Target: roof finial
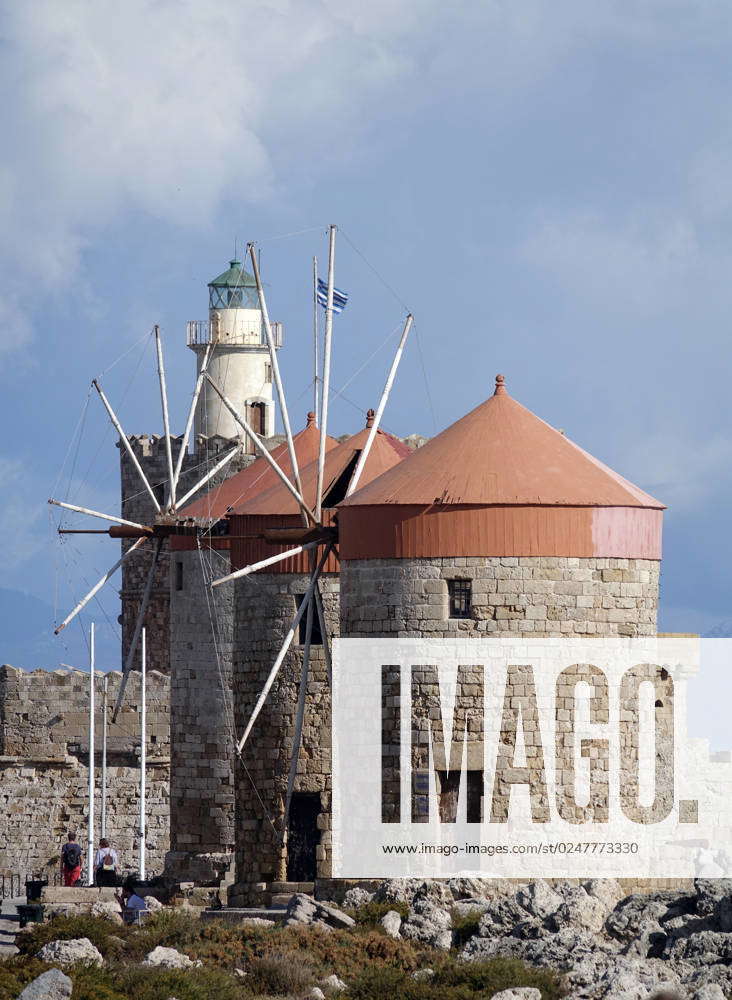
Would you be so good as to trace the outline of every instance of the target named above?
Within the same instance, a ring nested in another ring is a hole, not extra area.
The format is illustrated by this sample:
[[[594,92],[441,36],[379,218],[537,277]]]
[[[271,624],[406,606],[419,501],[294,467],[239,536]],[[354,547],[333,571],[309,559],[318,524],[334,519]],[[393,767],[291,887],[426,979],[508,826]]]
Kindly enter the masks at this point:
[[[497,374],[495,382],[495,391],[493,395],[506,394],[505,381],[505,376],[502,374]]]
[[[374,409],[370,409],[367,411],[366,428],[372,427],[375,417],[375,413]]]
[[[316,416],[312,410],[307,413],[307,421],[306,426],[308,427],[315,426]]]

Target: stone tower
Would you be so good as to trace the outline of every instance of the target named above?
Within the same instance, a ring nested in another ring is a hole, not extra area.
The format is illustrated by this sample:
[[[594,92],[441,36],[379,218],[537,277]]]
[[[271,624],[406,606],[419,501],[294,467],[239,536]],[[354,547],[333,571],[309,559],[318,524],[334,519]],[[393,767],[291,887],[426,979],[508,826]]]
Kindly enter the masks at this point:
[[[225,390],[226,394],[260,437],[271,437],[274,432],[274,404],[272,394],[272,371],[255,281],[238,260],[230,260],[229,268],[209,283],[209,319],[205,321],[190,321],[187,326],[187,344],[195,353],[199,373],[210,344],[216,345],[208,360],[208,371],[215,382]],[[241,437],[242,430],[210,384],[204,381],[195,416],[195,434],[197,443],[215,435],[227,438]],[[281,347],[282,338],[281,324],[272,323],[272,330],[276,348]],[[254,448],[250,442],[248,450],[253,454]]]
[[[599,462],[509,396],[502,376],[497,377],[494,395],[413,454],[408,461],[356,492],[339,507],[342,635],[355,636],[593,636],[655,635],[658,600],[663,505]]]
[[[234,508],[274,485],[278,478],[262,457],[198,498],[180,512],[182,517],[212,529],[201,537],[179,536],[171,537],[170,568],[171,739],[172,759],[170,795],[171,821],[171,849],[166,861],[167,872],[179,879],[213,884],[221,880],[221,873],[232,864],[234,848],[234,762],[236,738],[233,723],[232,662],[234,632],[234,583],[211,588],[211,580],[229,573],[231,544],[238,541],[229,537],[227,514]],[[318,436],[313,414],[308,414],[307,426],[293,439],[300,464],[307,464],[317,452]],[[272,447],[272,457],[289,476],[291,472],[287,443],[282,442]]]
[[[330,698],[324,649],[317,630],[311,648],[304,728],[285,847],[281,838],[302,663],[305,623],[284,658],[282,667],[236,768],[236,882],[229,890],[229,905],[243,905],[257,901],[257,885],[275,881],[308,882],[330,876]],[[310,580],[311,564],[307,552],[235,582],[233,685],[237,732],[242,733]],[[267,544],[260,539],[265,530],[302,527],[299,510],[289,491],[279,484],[237,508],[231,519],[232,569],[237,569],[289,547]],[[339,444],[331,440],[325,463],[323,502],[324,523],[332,524],[335,505],[343,499],[368,432],[368,427]],[[401,441],[380,431],[364,468],[362,482],[367,482],[402,460],[410,451]],[[339,633],[339,584],[338,561],[332,554],[325,563],[321,584],[325,622],[329,637]],[[317,461],[300,468],[305,501],[314,504]],[[312,455],[317,455],[317,436],[314,432]]]

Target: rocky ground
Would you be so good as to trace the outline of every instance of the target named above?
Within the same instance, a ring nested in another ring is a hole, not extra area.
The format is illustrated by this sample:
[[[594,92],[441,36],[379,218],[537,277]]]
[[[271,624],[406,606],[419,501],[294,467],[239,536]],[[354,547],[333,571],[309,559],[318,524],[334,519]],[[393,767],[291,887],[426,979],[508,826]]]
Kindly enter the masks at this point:
[[[0,963],[0,1000],[98,1000],[210,1000],[250,1000],[254,997],[322,998],[341,994],[354,1000],[579,1000],[724,1000],[732,997],[732,881],[697,879],[693,890],[624,896],[618,883],[601,879],[577,885],[534,882],[499,893],[478,880],[456,878],[447,882],[401,880],[383,881],[374,894],[358,888],[350,889],[341,908],[300,894],[291,899],[284,926],[261,919],[238,924],[201,920],[189,914],[161,911],[138,929],[122,927],[114,913],[58,918],[18,936],[19,955]]]

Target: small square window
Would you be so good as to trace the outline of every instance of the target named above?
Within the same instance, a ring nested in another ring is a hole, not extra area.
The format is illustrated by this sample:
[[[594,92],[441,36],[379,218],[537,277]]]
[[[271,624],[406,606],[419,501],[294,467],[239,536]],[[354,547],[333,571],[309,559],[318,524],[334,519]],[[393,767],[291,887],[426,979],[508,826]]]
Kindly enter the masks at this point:
[[[471,597],[472,585],[470,580],[466,579],[453,579],[447,581],[448,589],[448,614],[450,618],[466,619],[472,617]]]
[[[265,383],[270,384],[272,381],[272,367],[271,362],[264,362],[265,376]]]
[[[318,646],[323,644],[319,618],[315,607],[313,607],[312,625],[311,646]],[[307,627],[307,609],[300,618],[298,640],[300,645],[304,645],[306,641]],[[304,594],[296,595],[297,606],[300,606],[304,598]]]

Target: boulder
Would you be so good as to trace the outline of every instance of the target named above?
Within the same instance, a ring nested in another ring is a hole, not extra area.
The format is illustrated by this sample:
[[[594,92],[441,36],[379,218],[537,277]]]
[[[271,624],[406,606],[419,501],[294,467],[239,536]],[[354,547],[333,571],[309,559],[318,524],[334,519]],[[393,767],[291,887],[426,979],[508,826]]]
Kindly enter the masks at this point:
[[[18,1000],[69,1000],[72,994],[73,986],[71,979],[59,969],[53,968],[43,973],[31,982],[20,994]]]
[[[479,924],[479,934],[483,937],[493,937],[517,934],[523,936],[522,925],[531,921],[536,922],[516,897],[506,896],[491,900],[482,917]]]
[[[411,977],[415,982],[429,982],[434,979],[435,973],[431,968],[422,968],[424,969],[419,969],[412,972]]]
[[[450,912],[436,905],[427,896],[416,900],[410,908],[407,918],[401,923],[401,937],[415,941],[440,950],[448,951],[452,944],[452,920]]]
[[[143,897],[147,910],[151,913],[159,912],[164,909],[164,906],[156,897],[148,895]]]
[[[414,879],[389,879],[381,882],[374,893],[373,900],[380,903],[386,902],[411,904],[413,898],[418,888],[422,885],[424,880]]]
[[[541,1000],[542,995],[539,989],[531,987],[515,987],[504,990],[492,995],[491,1000]]]
[[[608,915],[605,921],[605,928],[612,937],[622,941],[628,942],[652,930],[663,933],[660,922],[677,898],[677,894],[663,892],[650,895],[640,894],[632,894],[621,900]]]
[[[696,933],[669,939],[664,956],[675,961],[686,962],[695,967],[719,964],[728,965],[732,964],[732,935],[716,931],[703,930]]]
[[[299,924],[313,925],[341,929],[353,927],[355,923],[354,919],[333,905],[318,901],[305,894],[299,893],[292,896],[287,906],[286,926],[293,926]]]
[[[309,994],[310,1000],[325,1000],[325,994],[321,988],[317,987],[313,987]]]
[[[566,979],[572,996],[586,997],[598,1000],[647,1000],[655,994],[679,990],[679,980],[667,964],[656,959],[642,959],[625,956],[596,956],[593,960],[579,965],[567,973]]]
[[[90,912],[92,916],[102,918],[118,924],[123,924],[120,907],[118,903],[99,900],[93,904]]]
[[[598,899],[605,904],[606,911],[610,912],[624,896],[625,894],[620,884],[616,879],[608,878],[603,878],[599,879],[591,879],[583,883],[582,886],[587,894]]]
[[[344,992],[347,988],[345,983],[335,974],[332,974],[320,981],[320,988],[324,991],[326,995]]]
[[[464,946],[459,956],[463,961],[483,961],[499,957],[513,957],[532,965],[551,968],[564,972],[571,970],[584,972],[599,962],[609,960],[615,954],[611,946],[595,935],[585,931],[576,931],[570,928],[564,928],[557,933],[534,937],[520,937],[513,935],[498,937],[473,936]]]
[[[103,956],[87,937],[82,938],[52,941],[43,946],[37,954],[38,958],[50,964],[57,963],[61,965],[72,965],[78,963],[84,963],[99,966],[103,965]]]
[[[583,887],[573,887],[571,891],[549,919],[549,926],[554,930],[560,930],[563,926],[598,933],[603,929],[607,913],[607,907],[601,900],[594,896],[590,896]]]
[[[452,904],[451,911],[454,917],[480,916],[491,908],[492,904],[491,900],[484,898],[467,898],[458,900]]]
[[[499,894],[502,890],[500,884],[496,888],[496,883],[489,880],[469,877],[454,877],[449,879],[446,884],[455,900],[471,899],[475,898],[482,899]]]
[[[725,995],[721,987],[716,984],[708,984],[694,991],[690,996],[690,1000],[725,1000]],[[23,996],[21,993],[21,1000]]]
[[[544,880],[539,880],[520,887],[517,891],[515,897],[516,902],[531,915],[542,920],[550,916],[558,910],[563,902],[563,898]]]
[[[400,937],[400,930],[402,923],[402,919],[401,914],[394,910],[390,910],[382,917],[380,923],[388,937],[396,938]]]
[[[200,963],[196,963],[188,956],[174,949],[161,946],[158,946],[148,953],[142,963],[143,966],[173,969],[186,969],[191,968]]]
[[[347,890],[344,897],[343,906],[347,909],[357,909],[368,904],[372,901],[374,894],[360,887],[356,886]]]

